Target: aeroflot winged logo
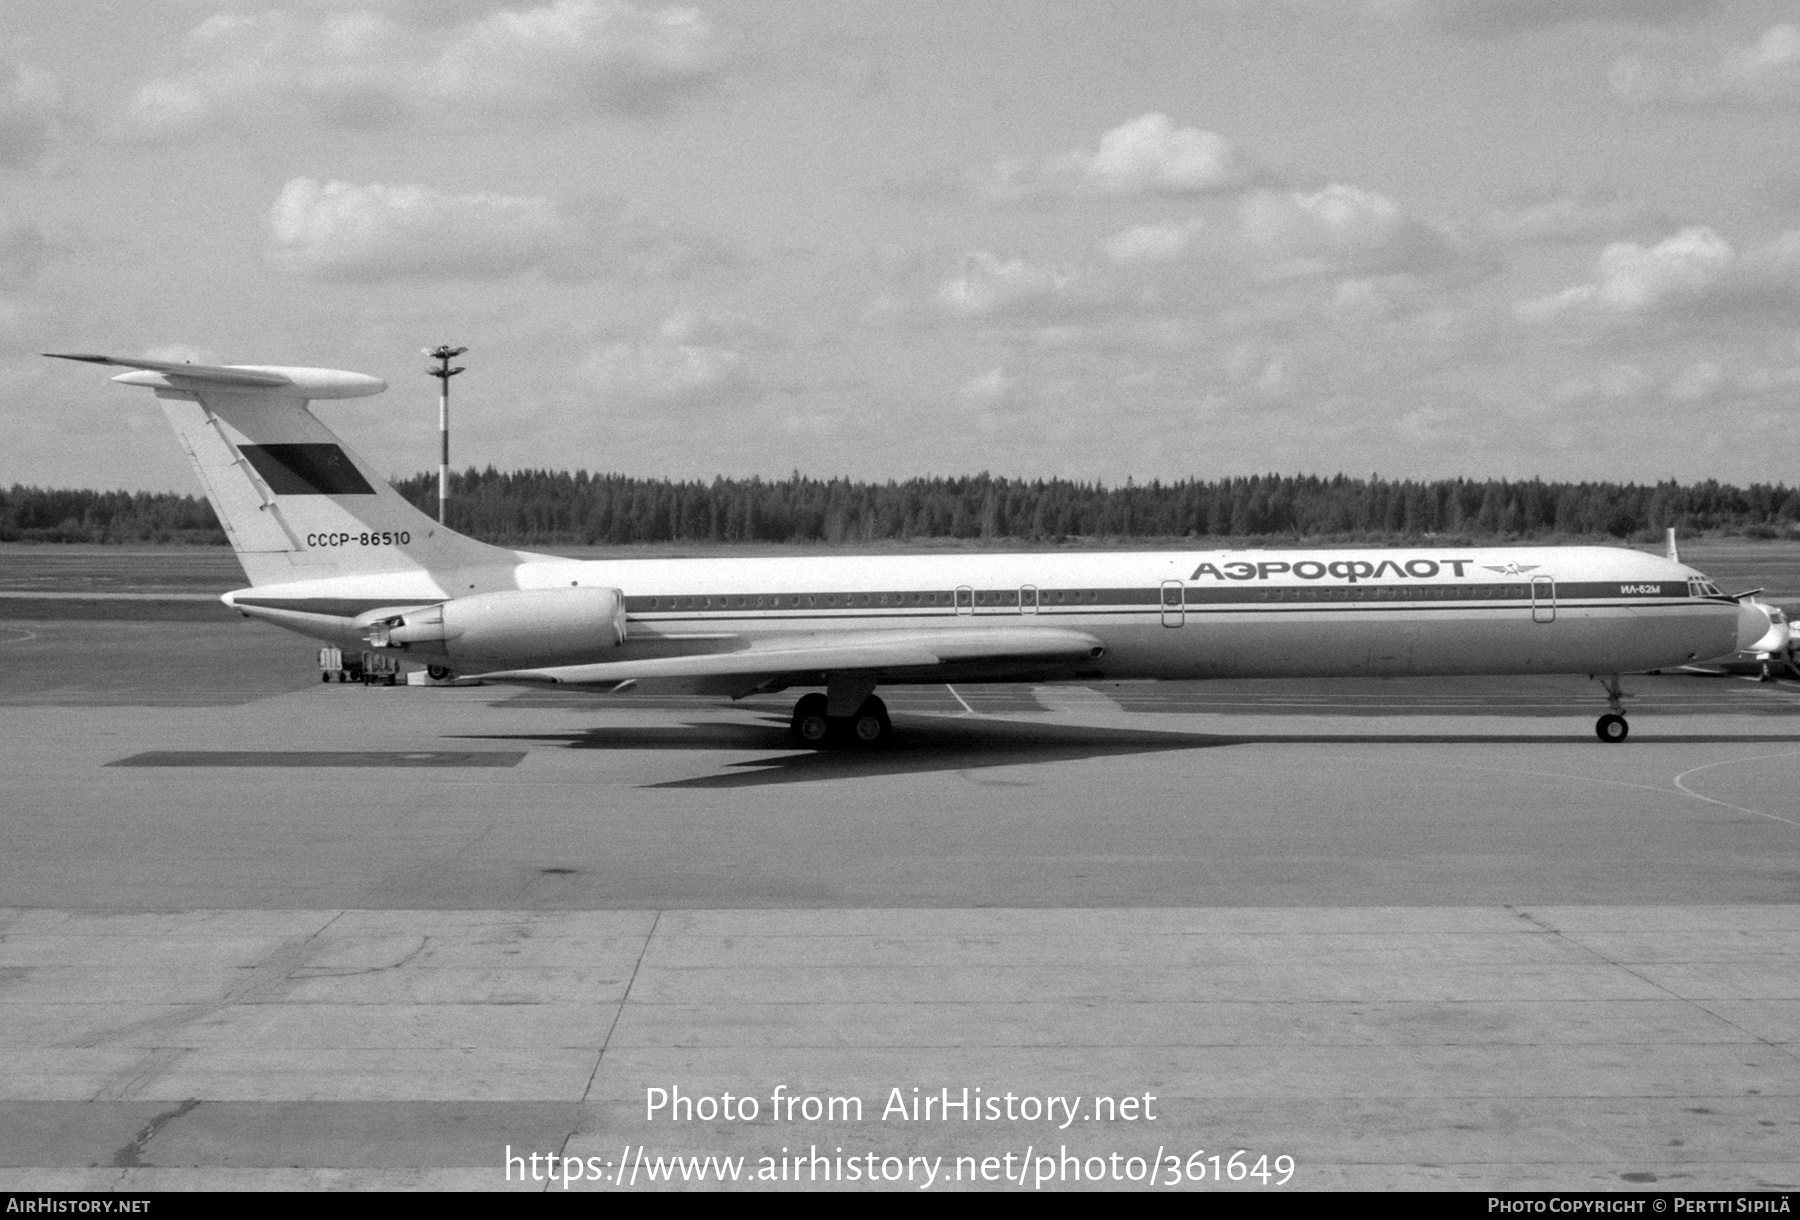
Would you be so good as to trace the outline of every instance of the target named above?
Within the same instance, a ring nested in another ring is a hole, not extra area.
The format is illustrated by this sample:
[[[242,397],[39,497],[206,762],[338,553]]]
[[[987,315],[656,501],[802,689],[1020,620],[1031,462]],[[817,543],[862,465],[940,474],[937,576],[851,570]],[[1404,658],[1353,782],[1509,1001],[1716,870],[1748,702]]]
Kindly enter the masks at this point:
[[[1455,577],[1464,577],[1466,568],[1474,562],[1469,559],[1411,559],[1403,562],[1390,559],[1378,563],[1362,560],[1337,560],[1327,563],[1314,560],[1249,562],[1233,561],[1218,565],[1208,562],[1201,562],[1188,579],[1198,580],[1205,576],[1217,580],[1267,580],[1272,576],[1288,573],[1303,580],[1316,580],[1329,576],[1352,583],[1389,576],[1399,580],[1433,578],[1444,568],[1451,569]],[[1528,571],[1533,568],[1508,565],[1509,570]]]
[[[1510,562],[1502,566],[1490,566],[1484,565],[1484,569],[1505,575],[1516,576],[1536,570],[1540,565],[1521,565],[1515,562]]]

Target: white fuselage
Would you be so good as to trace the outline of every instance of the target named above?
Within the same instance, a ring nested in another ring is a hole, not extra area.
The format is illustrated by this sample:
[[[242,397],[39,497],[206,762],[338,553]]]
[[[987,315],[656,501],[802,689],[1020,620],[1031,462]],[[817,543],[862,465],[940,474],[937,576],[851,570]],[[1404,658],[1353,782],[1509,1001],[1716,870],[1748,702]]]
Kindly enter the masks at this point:
[[[779,636],[820,640],[834,633],[936,628],[1057,627],[1085,632],[1105,645],[1101,658],[1023,672],[1018,665],[959,668],[959,679],[1187,679],[1295,676],[1633,672],[1688,663],[1739,648],[1740,608],[1692,569],[1658,556],[1619,548],[1549,547],[1451,549],[986,553],[966,551],[902,556],[576,560],[519,554],[516,566],[479,572],[367,574],[242,590],[225,599],[245,612],[315,636],[353,643],[359,637],[346,618],[382,607],[422,605],[485,591],[598,585],[623,591],[629,625],[626,642],[595,661],[728,652]],[[882,681],[927,680],[898,673]]]

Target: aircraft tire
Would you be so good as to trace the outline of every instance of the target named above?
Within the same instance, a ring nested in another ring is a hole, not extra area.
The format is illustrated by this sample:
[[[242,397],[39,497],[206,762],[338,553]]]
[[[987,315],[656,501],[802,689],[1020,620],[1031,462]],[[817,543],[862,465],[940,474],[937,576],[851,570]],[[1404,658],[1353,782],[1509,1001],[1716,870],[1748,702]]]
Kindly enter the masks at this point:
[[[429,678],[434,681],[442,681],[447,679],[451,676],[452,672],[447,666],[429,665],[426,672]]]
[[[1596,735],[1603,743],[1617,743],[1625,741],[1629,733],[1629,726],[1624,717],[1615,713],[1610,713],[1600,717],[1596,723]]]
[[[828,704],[825,695],[815,693],[804,696],[796,703],[790,723],[790,735],[796,744],[815,749],[825,748],[833,734],[834,723],[826,714]]]
[[[877,697],[871,695],[849,721],[850,737],[852,744],[864,748],[872,748],[884,745],[891,739],[892,727],[884,702]]]

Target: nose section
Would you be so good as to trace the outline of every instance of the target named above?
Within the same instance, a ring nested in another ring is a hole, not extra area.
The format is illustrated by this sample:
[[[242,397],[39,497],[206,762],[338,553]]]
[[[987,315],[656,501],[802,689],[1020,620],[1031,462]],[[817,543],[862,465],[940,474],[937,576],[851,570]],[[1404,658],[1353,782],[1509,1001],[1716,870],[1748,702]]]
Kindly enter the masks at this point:
[[[1737,650],[1741,652],[1780,652],[1786,648],[1789,629],[1787,623],[1777,623],[1768,608],[1753,602],[1744,602],[1738,606],[1737,639]]]

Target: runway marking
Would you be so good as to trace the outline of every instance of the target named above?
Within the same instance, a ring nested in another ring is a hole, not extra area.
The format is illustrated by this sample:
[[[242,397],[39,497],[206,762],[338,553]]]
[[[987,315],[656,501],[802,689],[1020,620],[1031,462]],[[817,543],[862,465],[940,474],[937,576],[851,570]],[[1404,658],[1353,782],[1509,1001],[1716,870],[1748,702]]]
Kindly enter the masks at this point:
[[[951,685],[945,684],[946,688],[957,701],[965,710],[965,714],[972,715],[978,714],[974,710]]]
[[[29,640],[39,638],[38,634],[23,628],[8,628],[11,630],[22,632],[22,634],[15,638],[0,640],[0,644],[8,644],[25,642]]]
[[[439,751],[429,752],[216,750],[171,751],[147,751],[105,764],[111,767],[514,767],[525,757],[525,751]]]
[[[1724,760],[1692,768],[1676,775],[1672,781],[1679,789],[1696,799],[1731,809],[1752,814],[1800,827],[1800,821],[1735,805],[1699,794],[1690,789],[1682,782],[1687,776],[1716,767],[1783,757],[1795,757],[1800,752],[1789,751],[1776,754],[1753,756],[1747,758]]]
[[[1774,814],[1733,805],[1695,792],[1681,783],[1686,776],[1715,767],[1765,759],[1798,756],[1800,752],[1790,751],[1777,754],[1752,756],[1748,758],[1723,760],[1689,769],[1673,777],[1674,789],[1653,785],[1608,779],[1603,777],[1573,775],[1535,771],[1523,771],[1459,764],[1426,762],[1420,765],[1514,776],[1519,775],[1612,785],[1670,795],[1684,795],[1703,802],[1800,827],[1800,822]]]

